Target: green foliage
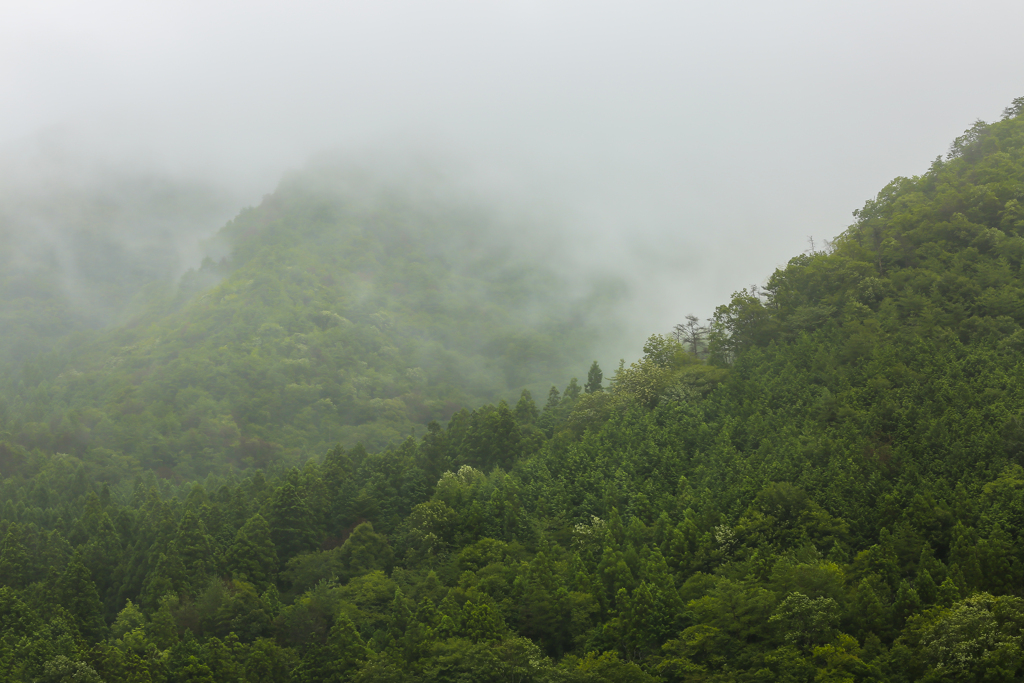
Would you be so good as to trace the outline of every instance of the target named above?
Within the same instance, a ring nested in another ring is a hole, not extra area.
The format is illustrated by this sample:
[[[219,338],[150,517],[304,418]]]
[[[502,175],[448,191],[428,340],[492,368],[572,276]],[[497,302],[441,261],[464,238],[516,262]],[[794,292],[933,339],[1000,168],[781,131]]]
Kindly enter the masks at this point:
[[[227,549],[224,559],[224,567],[227,572],[237,579],[250,582],[258,588],[263,589],[270,585],[276,575],[279,562],[271,536],[271,530],[265,519],[257,513],[246,522],[236,535],[233,544]]]
[[[351,679],[351,675],[369,656],[369,652],[351,620],[342,613],[331,628],[324,646],[314,645],[307,650],[294,678],[303,683],[340,683]]]
[[[588,372],[588,379],[584,389],[586,394],[591,394],[603,391],[602,380],[603,382],[603,374],[596,360],[592,364]]]
[[[92,576],[76,556],[68,566],[58,580],[55,587],[55,603],[68,612],[75,626],[84,637],[95,640],[102,636],[106,630],[103,618],[102,605]]]

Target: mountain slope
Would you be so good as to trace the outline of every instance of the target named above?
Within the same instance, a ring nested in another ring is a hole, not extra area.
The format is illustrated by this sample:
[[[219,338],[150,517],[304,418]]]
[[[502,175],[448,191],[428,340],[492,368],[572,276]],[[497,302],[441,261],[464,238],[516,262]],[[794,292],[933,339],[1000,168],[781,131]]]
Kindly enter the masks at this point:
[[[597,332],[587,321],[595,301],[574,299],[551,269],[519,263],[493,220],[484,210],[372,184],[344,172],[321,169],[292,175],[258,207],[245,210],[216,236],[232,253],[219,264],[209,260],[129,321],[87,343],[67,342],[61,350],[27,365],[8,394],[8,416],[13,434],[24,444],[81,455],[114,452],[137,458],[145,466],[192,477],[230,464],[266,466],[282,457],[303,459],[337,441],[377,448],[423,430],[432,419],[447,420],[458,408],[517,396],[525,386],[540,390],[589,363]]]

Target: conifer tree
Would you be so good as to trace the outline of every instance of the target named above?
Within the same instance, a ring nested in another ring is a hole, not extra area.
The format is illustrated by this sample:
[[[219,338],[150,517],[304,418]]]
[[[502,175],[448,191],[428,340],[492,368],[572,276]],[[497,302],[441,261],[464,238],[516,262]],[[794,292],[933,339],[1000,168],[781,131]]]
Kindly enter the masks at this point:
[[[945,607],[950,607],[961,598],[961,592],[959,588],[956,584],[952,576],[947,576],[938,589],[936,599],[936,603]]]
[[[919,611],[922,605],[922,601],[917,591],[904,579],[900,584],[895,597],[893,605],[893,614],[896,621],[897,628],[901,628],[908,618]]]
[[[407,630],[412,621],[412,615],[405,597],[400,588],[395,591],[391,607],[391,611],[388,622],[389,636],[397,642],[401,642],[404,637]]]
[[[213,540],[207,532],[205,525],[196,513],[190,508],[186,508],[179,523],[172,546],[172,551],[181,563],[191,585],[198,586],[203,584],[207,575],[214,567]]]
[[[613,605],[617,594],[621,590],[631,590],[635,583],[635,579],[626,561],[625,554],[607,544],[598,567],[598,575],[604,587],[604,594],[602,604],[609,608]]]
[[[283,563],[302,552],[314,549],[318,544],[311,513],[292,482],[286,482],[276,489],[270,502],[269,519],[272,539],[280,561]]]
[[[176,624],[172,610],[172,605],[177,605],[177,596],[167,596],[160,601],[159,608],[154,612],[150,621],[145,628],[147,638],[155,644],[160,650],[166,650],[178,643],[179,639]]]
[[[138,628],[143,628],[146,622],[144,614],[140,608],[128,600],[125,606],[119,613],[111,627],[111,636],[114,640],[119,639]]]
[[[243,680],[244,668],[238,660],[239,639],[233,634],[229,634],[223,641],[216,637],[209,638],[202,646],[202,657],[204,662],[209,668],[212,675],[216,681],[234,681]]]
[[[950,547],[950,563],[958,566],[963,578],[963,582],[957,581],[958,585],[961,589],[974,590],[981,588],[984,582],[979,554],[979,543],[975,529],[964,526],[961,522],[957,522],[952,531],[952,541]]]
[[[992,530],[989,536],[979,548],[979,553],[982,559],[983,587],[986,591],[996,594],[1010,593],[1022,585],[1022,577],[1019,562],[1014,562],[1012,543],[1010,536],[1003,529],[1001,525],[997,523]]]
[[[543,430],[548,437],[552,436],[553,430],[561,416],[559,409],[561,402],[561,394],[555,386],[550,387],[547,400],[538,420],[538,427]]]
[[[891,625],[891,608],[883,602],[869,580],[865,577],[857,587],[853,613],[861,634],[874,633],[885,639],[890,635]]]
[[[915,583],[915,588],[921,599],[923,605],[927,606],[935,603],[938,593],[938,589],[933,578],[928,570],[924,569],[919,571]]]
[[[83,636],[92,641],[98,640],[107,629],[104,622],[102,604],[94,582],[88,570],[82,562],[80,556],[76,555],[69,564],[58,580],[54,597],[56,603],[68,611],[79,631]]]
[[[522,425],[528,425],[534,423],[539,416],[539,412],[532,398],[531,392],[524,388],[514,410],[516,420]]]
[[[178,555],[172,551],[170,554],[159,553],[152,563],[152,568],[146,576],[140,597],[142,604],[148,609],[154,609],[165,596],[170,595],[177,596],[191,591],[192,585],[181,561]]]
[[[404,639],[402,644],[407,662],[414,662],[426,656],[436,637],[436,629],[441,619],[431,598],[424,598],[420,603],[416,613],[405,633]]]
[[[917,565],[919,574],[924,569],[931,575],[931,579],[938,584],[945,579],[947,572],[945,565],[935,557],[934,551],[929,543],[925,543],[922,548],[920,556]]]
[[[664,613],[659,607],[656,595],[659,591],[643,580],[625,602],[625,611],[619,615],[623,627],[622,640],[623,648],[628,659],[637,659],[644,653],[656,647],[661,642],[661,637],[666,628]]]
[[[102,512],[95,521],[92,532],[82,551],[82,559],[92,576],[96,577],[97,588],[101,596],[106,596],[114,586],[115,570],[121,559],[121,541],[112,521],[106,512]]]
[[[271,530],[265,519],[258,513],[252,516],[237,533],[233,542],[225,554],[224,564],[225,570],[235,578],[252,583],[260,592],[272,584],[277,574],[279,560],[271,536]]]
[[[522,439],[522,432],[506,402],[502,400],[494,410],[474,411],[471,428],[466,435],[461,448],[463,462],[487,473],[496,466],[508,470],[520,454]]]
[[[297,672],[298,683],[343,683],[348,680],[357,667],[369,657],[369,651],[355,626],[347,615],[343,612],[335,617],[335,622],[329,631],[324,645],[313,645],[307,648]]]
[[[21,638],[30,637],[40,628],[41,624],[39,617],[18,595],[10,586],[0,586],[0,633],[13,638]]]
[[[530,563],[523,563],[513,586],[519,632],[532,640],[538,641],[541,646],[551,654],[558,655],[562,653],[567,645],[566,638],[568,625],[563,623],[567,616],[565,602],[559,599],[559,592],[562,587],[557,569],[549,556],[552,550],[548,547],[539,551]]]
[[[549,389],[548,397],[544,409],[546,411],[556,409],[561,401],[561,395],[557,387],[553,386]]]
[[[31,571],[30,560],[23,541],[22,527],[16,523],[12,523],[9,528],[0,551],[0,585],[8,586],[17,589],[23,589],[31,580]]]
[[[590,394],[603,391],[603,374],[596,360],[594,360],[589,370],[587,382],[585,386],[585,393]]]
[[[577,378],[573,377],[563,392],[563,401],[574,402],[579,396],[581,392],[581,388],[579,386]]]

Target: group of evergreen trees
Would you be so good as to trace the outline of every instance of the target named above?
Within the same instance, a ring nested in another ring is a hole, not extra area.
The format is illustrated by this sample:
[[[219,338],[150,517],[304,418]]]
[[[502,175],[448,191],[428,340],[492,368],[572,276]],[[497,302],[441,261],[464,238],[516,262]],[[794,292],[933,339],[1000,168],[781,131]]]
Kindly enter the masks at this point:
[[[618,368],[608,385],[595,362],[583,387],[575,380],[538,407],[526,391],[518,401],[465,410],[390,449],[334,448],[299,467],[227,470],[193,481],[96,469],[86,458],[18,445],[8,430],[1,439],[0,676],[11,681],[363,681],[640,681],[1016,681],[1024,677],[1024,279],[1024,97],[997,124],[977,124],[921,177],[896,180],[858,213],[858,222],[824,251],[797,256],[761,290],[738,292],[704,330],[694,319],[669,336],[651,336],[639,361]]]

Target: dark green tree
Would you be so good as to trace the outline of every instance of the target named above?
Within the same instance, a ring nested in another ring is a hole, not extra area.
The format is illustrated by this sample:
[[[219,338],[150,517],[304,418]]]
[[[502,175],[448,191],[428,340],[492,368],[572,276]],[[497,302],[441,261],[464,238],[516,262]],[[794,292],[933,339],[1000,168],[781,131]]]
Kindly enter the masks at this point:
[[[594,360],[590,368],[588,374],[588,378],[585,387],[585,393],[591,394],[603,391],[603,374],[596,360]]]
[[[296,488],[290,481],[276,489],[270,502],[269,513],[271,537],[279,558],[282,563],[288,559],[303,552],[314,549],[318,544],[312,515],[305,503],[299,496]]]
[[[224,561],[224,568],[233,577],[251,583],[260,591],[265,590],[276,578],[279,561],[271,535],[271,530],[265,519],[258,513],[246,522],[236,535],[234,541],[225,554]]]
[[[306,650],[298,670],[297,680],[301,683],[343,683],[350,680],[359,666],[369,658],[370,653],[358,631],[349,617],[342,613],[336,617],[335,622],[329,631],[324,645],[313,645]]]
[[[524,389],[515,407],[514,412],[516,419],[520,425],[528,425],[534,423],[539,415],[539,411],[536,406],[529,391]]]
[[[93,642],[100,639],[107,629],[104,622],[102,604],[95,583],[80,557],[76,555],[59,578],[53,597],[56,605],[60,606],[70,614],[76,627],[83,636]]]
[[[9,528],[0,551],[0,585],[8,586],[17,589],[22,589],[33,579],[30,559],[24,544],[22,529],[18,523],[12,523]]]

